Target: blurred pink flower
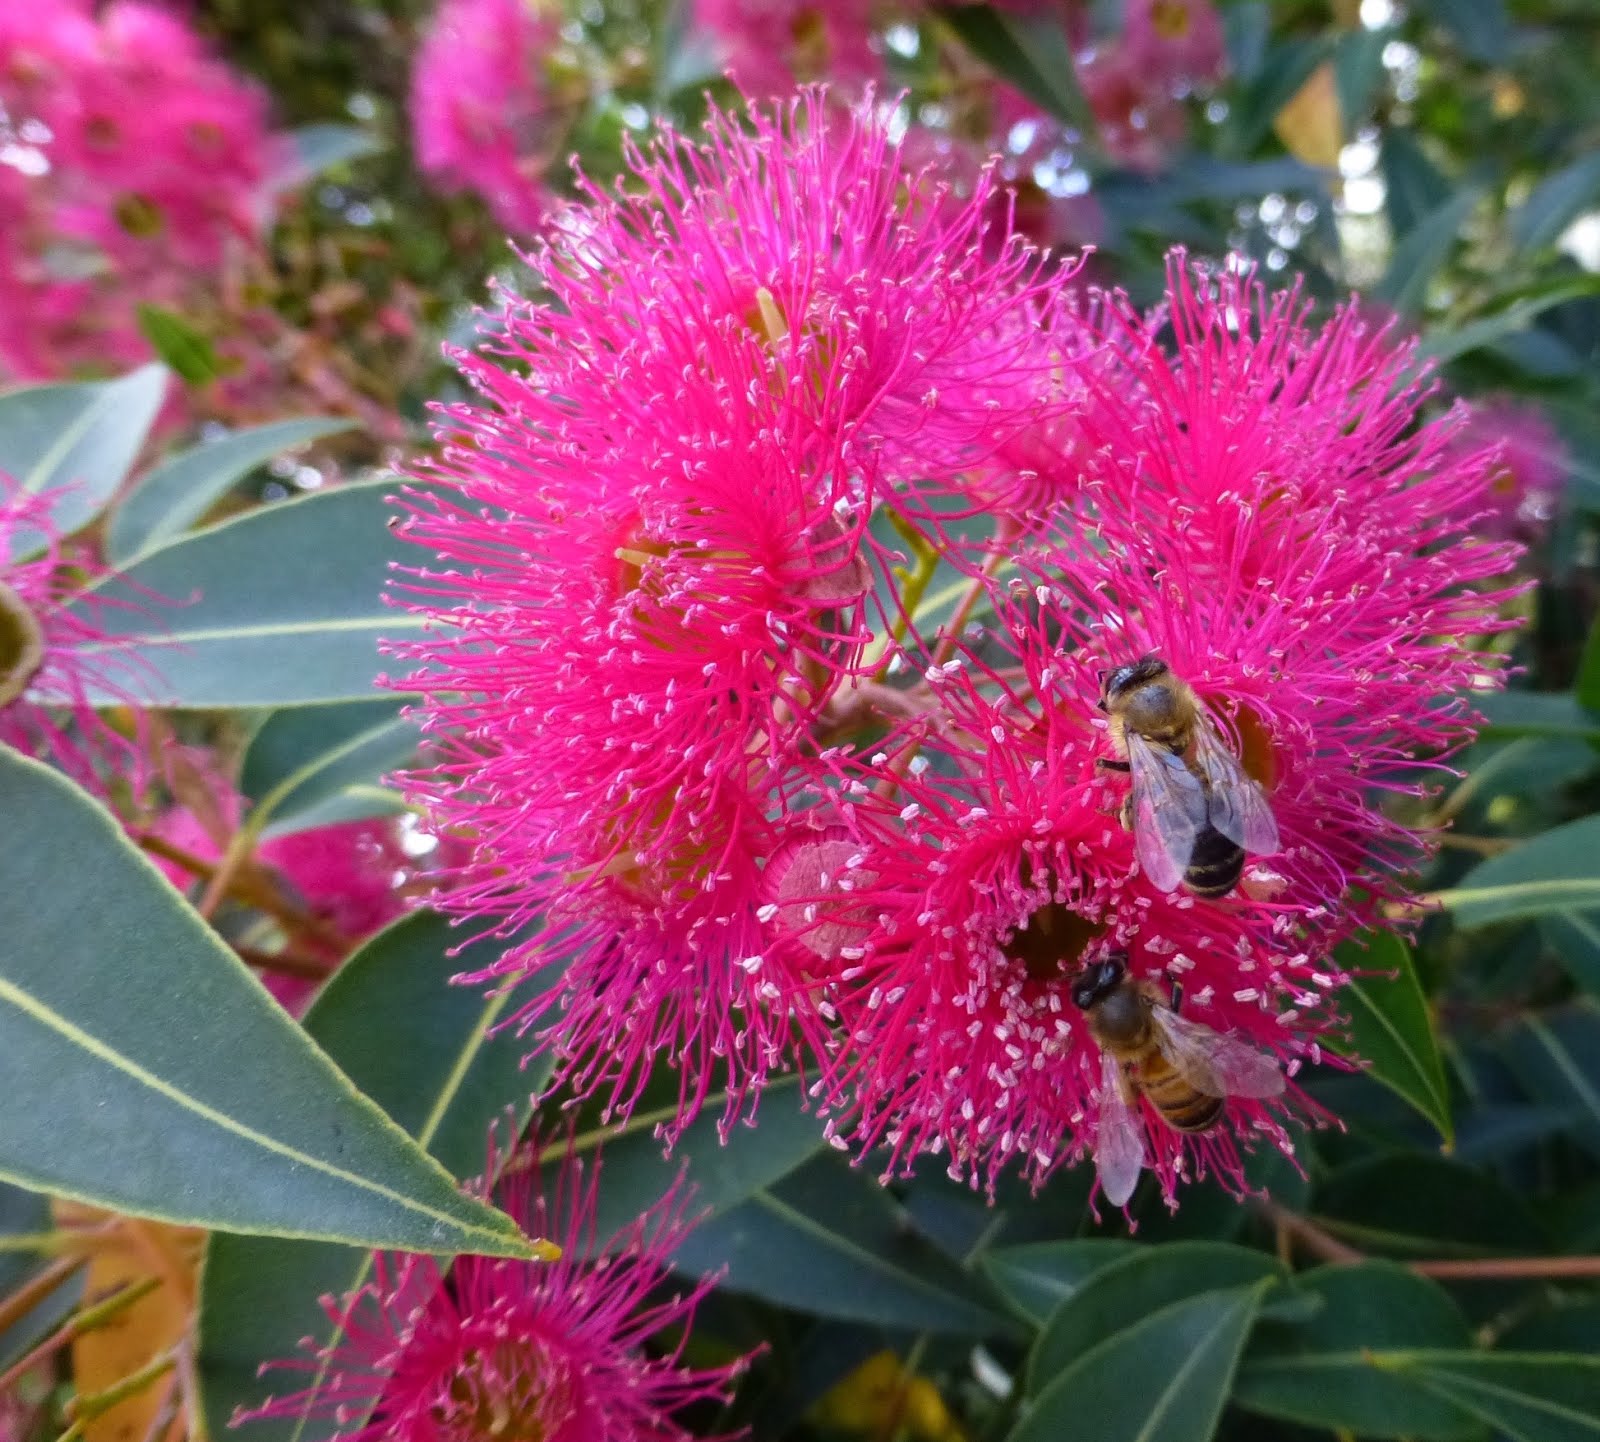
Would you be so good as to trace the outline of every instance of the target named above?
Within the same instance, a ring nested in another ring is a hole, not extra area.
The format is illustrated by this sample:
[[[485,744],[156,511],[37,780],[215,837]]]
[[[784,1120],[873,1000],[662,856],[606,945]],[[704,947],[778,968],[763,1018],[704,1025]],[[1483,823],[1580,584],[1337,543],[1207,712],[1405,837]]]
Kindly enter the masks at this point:
[[[66,4],[13,8],[0,21],[0,134],[9,154],[0,179],[0,374],[27,380],[119,368],[149,355],[136,318],[140,303],[180,309],[196,293],[206,297],[233,250],[255,246],[271,213],[274,180],[287,156],[287,142],[268,133],[264,95],[208,55],[198,39],[173,13],[143,0],[113,0],[96,18],[86,6]]]
[[[1539,540],[1548,529],[1558,509],[1571,470],[1567,446],[1539,406],[1506,397],[1490,396],[1474,402],[1467,421],[1454,438],[1453,451],[1464,456],[1485,452],[1490,453],[1490,480],[1486,492],[1473,491],[1463,498],[1463,518],[1469,520],[1474,533],[1493,539]]]
[[[144,776],[136,713],[129,709],[130,735],[110,723],[96,708],[96,699],[119,694],[132,678],[115,642],[108,642],[93,621],[93,600],[82,593],[104,572],[61,538],[51,516],[55,497],[25,492],[13,478],[0,472],[0,742],[50,762],[85,787],[102,793],[114,777],[139,784]]]
[[[714,37],[722,63],[745,94],[774,97],[789,93],[799,81],[827,81],[844,91],[883,78],[884,67],[873,30],[874,0],[693,0],[693,21]]]
[[[561,11],[546,0],[441,0],[415,56],[411,93],[411,115],[418,162],[431,179],[449,191],[471,190],[481,196],[506,230],[521,237],[534,234],[553,201],[544,178],[558,160],[582,95],[583,81],[561,61]]]
[[[537,1438],[542,1442],[687,1442],[691,1435],[673,1415],[693,1403],[723,1403],[744,1362],[693,1368],[684,1358],[695,1311],[712,1280],[685,1286],[671,1278],[671,1254],[692,1228],[683,1182],[611,1236],[599,1238],[594,1227],[602,1161],[588,1170],[569,1145],[546,1184],[536,1144],[511,1158],[497,1200],[531,1236],[559,1244],[560,1259],[526,1262],[467,1256],[456,1258],[447,1272],[433,1256],[377,1254],[372,1281],[346,1298],[323,1303],[337,1340],[314,1358],[277,1363],[278,1368],[327,1372],[320,1389],[277,1398],[234,1421],[311,1416],[331,1421],[343,1442],[478,1442],[489,1437]]]
[[[611,1108],[631,1108],[660,1050],[680,1069],[680,1126],[702,1105],[714,1064],[725,1069],[733,1108],[786,1058],[794,1018],[769,1004],[784,982],[760,964],[760,865],[782,813],[785,779],[841,685],[860,670],[877,544],[865,532],[866,513],[896,479],[919,473],[957,484],[961,470],[1058,403],[1039,323],[1066,277],[1042,279],[1020,242],[988,261],[981,251],[988,187],[953,219],[926,202],[870,107],[836,118],[813,93],[781,114],[714,115],[701,146],[669,134],[647,153],[631,152],[628,191],[569,208],[529,259],[548,299],[508,304],[484,352],[461,363],[484,403],[445,411],[442,458],[420,478],[445,484],[412,500],[403,532],[435,554],[399,597],[434,628],[426,639],[394,648],[419,667],[406,681],[442,760],[409,781],[413,795],[447,828],[477,840],[477,858],[452,875],[441,902],[459,915],[546,923],[491,971],[499,979],[560,965],[564,980],[520,1014],[562,1058],[561,1077],[584,1092],[608,1084]]]
[[[1211,0],[1125,0],[1121,46],[1129,66],[1175,93],[1219,80],[1225,72],[1227,59],[1221,18]]]
[[[1183,104],[1172,93],[1164,72],[1145,68],[1124,47],[1114,42],[1079,58],[1078,72],[1085,98],[1096,122],[1096,136],[1105,153],[1122,166],[1150,174],[1163,169],[1187,138],[1188,120]]]

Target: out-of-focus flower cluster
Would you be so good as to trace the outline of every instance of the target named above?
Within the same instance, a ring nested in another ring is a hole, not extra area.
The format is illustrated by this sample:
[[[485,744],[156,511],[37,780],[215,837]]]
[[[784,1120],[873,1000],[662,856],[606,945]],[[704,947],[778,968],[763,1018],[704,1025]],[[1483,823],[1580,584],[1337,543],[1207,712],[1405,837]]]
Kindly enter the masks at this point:
[[[269,130],[265,96],[208,54],[192,31],[171,11],[143,0],[117,0],[98,11],[85,0],[59,0],[47,5],[12,5],[0,15],[0,380],[51,378],[123,368],[151,355],[138,315],[142,306],[206,314],[216,309],[229,266],[258,246],[275,204],[275,184],[289,159],[288,141]]]
[[[460,916],[545,923],[484,979],[561,967],[563,978],[520,1018],[559,1057],[558,1080],[626,1114],[655,1066],[677,1069],[680,1127],[722,1086],[730,1117],[782,1066],[805,1064],[839,1146],[887,1149],[891,1170],[932,1152],[979,1185],[1013,1164],[1035,1178],[1094,1153],[1120,1202],[1144,1165],[1167,1193],[1199,1171],[1243,1187],[1242,1153],[1312,1111],[1291,1080],[1338,1022],[1336,945],[1402,898],[1429,841],[1399,817],[1474,725],[1460,692],[1493,686],[1515,547],[1471,538],[1492,499],[1498,456],[1459,441],[1465,413],[1441,408],[1408,343],[1349,308],[1316,327],[1301,299],[1173,258],[1165,304],[1148,320],[1118,295],[1079,296],[1071,266],[1035,252],[1015,233],[986,171],[963,199],[913,163],[871,98],[845,113],[816,92],[780,111],[716,112],[698,141],[668,133],[638,153],[614,195],[591,187],[532,255],[541,299],[507,299],[490,340],[460,362],[479,399],[442,413],[441,450],[401,523],[420,559],[400,598],[428,618],[430,639],[402,649],[439,762],[408,780],[417,804],[476,848],[440,898]],[[1163,1067],[1216,1105],[1184,1125]],[[1112,1003],[1139,1024],[1118,1040]]]

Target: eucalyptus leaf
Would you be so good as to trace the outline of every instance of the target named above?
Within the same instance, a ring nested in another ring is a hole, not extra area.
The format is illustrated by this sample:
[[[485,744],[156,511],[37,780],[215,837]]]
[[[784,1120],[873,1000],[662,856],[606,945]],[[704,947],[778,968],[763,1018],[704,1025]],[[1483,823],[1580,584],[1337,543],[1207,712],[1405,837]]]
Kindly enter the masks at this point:
[[[1357,972],[1341,994],[1350,1017],[1349,1053],[1366,1060],[1368,1073],[1407,1101],[1436,1126],[1447,1145],[1454,1139],[1448,1088],[1428,1006],[1417,977],[1408,944],[1393,933],[1370,934],[1364,949],[1352,944],[1342,949],[1341,964]]]
[[[388,1114],[451,1173],[465,1177],[483,1172],[490,1124],[505,1113],[525,1119],[531,1095],[548,1076],[550,1057],[522,1069],[523,1044],[512,1034],[487,1035],[512,1003],[449,982],[458,971],[487,964],[506,943],[489,939],[471,942],[461,954],[451,955],[461,938],[441,916],[423,912],[395,923],[357,950],[314,1000],[305,1017],[305,1029]],[[356,1248],[267,1238],[216,1235],[209,1243],[200,1296],[198,1365],[205,1413],[213,1437],[222,1438],[235,1408],[259,1406],[273,1389],[273,1378],[256,1375],[260,1363],[308,1355],[298,1346],[302,1337],[326,1337],[330,1325],[317,1299],[351,1292],[370,1275],[370,1253]],[[261,1442],[278,1442],[298,1430],[290,1418],[255,1423],[247,1435]],[[303,1437],[324,1437],[334,1428],[307,1424]]]
[[[1140,1251],[1136,1243],[1120,1239],[1089,1238],[1054,1242],[1031,1243],[984,1253],[981,1264],[992,1283],[1020,1315],[1036,1325],[1043,1325],[1064,1301],[1078,1292],[1092,1278],[1111,1265]]]
[[[378,650],[380,638],[416,636],[422,620],[384,602],[385,586],[395,565],[418,564],[423,556],[390,531],[392,479],[351,485],[263,507],[189,535],[141,556],[121,577],[101,584],[84,604],[109,640],[86,650],[103,652],[120,688],[149,705],[206,709],[293,705],[365,699],[386,668]],[[113,703],[123,698],[111,689],[100,700]]]
[[[107,529],[107,555],[115,565],[124,566],[137,555],[176,538],[202,517],[227,491],[252,470],[288,450],[352,427],[352,420],[333,417],[315,417],[280,421],[228,434],[167,458],[144,474],[113,509]]]
[[[168,372],[159,364],[149,364],[112,381],[30,387],[0,393],[0,470],[10,475],[23,493],[51,497],[50,521],[55,532],[73,532],[95,518],[119,488],[142,449],[166,394]],[[44,548],[48,538],[35,530],[19,529],[11,538],[11,559],[29,556]]]
[[[1600,816],[1591,816],[1553,828],[1474,867],[1454,888],[1437,894],[1436,899],[1463,929],[1565,913],[1585,913],[1600,909]]]
[[[1082,135],[1093,135],[1095,121],[1078,82],[1076,67],[1064,25],[1056,16],[1012,13],[992,5],[948,4],[935,7],[940,18],[975,56],[1054,116],[1074,127]]]
[[[1466,188],[1457,192],[1419,220],[1416,226],[1395,246],[1387,271],[1372,291],[1374,295],[1403,313],[1415,314],[1422,311],[1430,282],[1453,251],[1465,222],[1480,201],[1482,194],[1475,188]]]
[[[1384,1363],[1400,1375],[1410,1378],[1462,1410],[1469,1411],[1515,1442],[1596,1442],[1600,1437],[1600,1356],[1593,1354],[1406,1353]]]
[[[425,1251],[526,1255],[527,1245],[509,1219],[459,1192],[453,1181],[335,1067],[127,838],[112,817],[64,778],[31,760],[0,749],[0,809],[13,826],[0,891],[0,1089],[30,1104],[0,1108],[0,1178],[135,1215],[221,1230],[345,1240]]]
[[[1240,1356],[1268,1282],[1264,1280],[1228,1289],[1208,1291],[1173,1302],[1114,1332],[1054,1376],[1009,1435],[1009,1442],[1058,1442],[1061,1438],[1082,1435],[1085,1424],[1091,1424],[1096,1442],[1206,1442],[1214,1435]]]

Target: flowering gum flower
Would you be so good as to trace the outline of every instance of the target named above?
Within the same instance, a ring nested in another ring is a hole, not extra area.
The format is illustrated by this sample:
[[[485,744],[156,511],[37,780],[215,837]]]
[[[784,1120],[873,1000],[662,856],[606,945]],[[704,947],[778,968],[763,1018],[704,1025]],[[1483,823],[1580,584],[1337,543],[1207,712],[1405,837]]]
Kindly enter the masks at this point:
[[[812,949],[838,1021],[838,1042],[818,1091],[840,1141],[860,1151],[887,1144],[891,1173],[924,1152],[947,1153],[952,1176],[992,1187],[1013,1161],[1035,1181],[1095,1150],[1104,1072],[1101,1052],[1071,992],[1083,968],[1113,953],[1127,953],[1130,974],[1167,995],[1179,984],[1183,1015],[1220,1033],[1230,1032],[1286,1067],[1310,1051],[1307,1029],[1321,1025],[1320,962],[1286,943],[1270,907],[1203,905],[1184,893],[1164,894],[1138,874],[1114,789],[1097,771],[1093,709],[1075,688],[1053,682],[1055,648],[1044,622],[1004,617],[1005,674],[976,662],[940,677],[941,722],[910,727],[865,765],[845,769],[836,829],[816,843],[822,866],[793,865],[813,879],[808,896],[796,886],[773,922]],[[1281,1120],[1298,1098],[1292,1088],[1283,1099],[1232,1098],[1219,1127],[1190,1135],[1171,1130],[1147,1101],[1141,1104],[1147,1156],[1170,1202],[1180,1178],[1210,1173],[1235,1191],[1243,1187],[1241,1151],[1262,1136],[1288,1151]]]
[[[1490,396],[1474,402],[1468,421],[1453,439],[1452,454],[1465,455],[1481,451],[1491,452],[1491,478],[1485,495],[1475,492],[1463,498],[1462,517],[1478,535],[1532,542],[1544,536],[1558,508],[1571,467],[1567,447],[1549,420],[1537,406],[1504,397]]]
[[[1491,455],[1454,450],[1461,412],[1417,423],[1434,386],[1416,367],[1413,349],[1343,310],[1314,332],[1294,292],[1270,298],[1246,279],[1206,280],[1179,259],[1172,266],[1169,299],[1175,351],[1166,354],[1150,327],[1123,304],[1112,309],[1108,328],[1139,379],[1133,388],[1090,384],[1095,397],[1083,414],[1094,519],[1027,564],[1041,586],[1057,589],[1057,622],[1089,671],[1156,654],[1197,691],[1245,769],[1266,791],[1284,843],[1270,868],[1286,881],[1282,900],[1311,914],[1338,905],[1342,926],[1360,926],[1421,855],[1420,838],[1383,811],[1381,794],[1418,795],[1417,765],[1435,765],[1474,734],[1470,709],[1441,697],[1498,683],[1501,659],[1472,643],[1516,624],[1502,612],[1517,548],[1475,540],[1469,520],[1482,509],[1492,478]]]
[[[713,36],[721,58],[735,82],[750,95],[781,95],[791,90],[797,81],[830,81],[837,85],[861,85],[883,77],[883,59],[876,49],[872,20],[873,0],[694,0],[694,22]]]
[[[1196,85],[1220,80],[1226,69],[1226,53],[1222,20],[1210,0],[1126,0],[1121,45],[1131,67],[1162,84],[1174,95]]]
[[[435,14],[416,54],[411,89],[411,117],[419,165],[433,180],[449,190],[473,190],[483,198],[501,224],[516,235],[532,235],[552,203],[544,178],[554,163],[584,96],[585,81],[563,58],[560,8],[537,0],[444,0]]]
[[[377,1254],[372,1282],[340,1301],[323,1301],[337,1340],[314,1359],[294,1359],[271,1366],[323,1374],[320,1388],[282,1397],[234,1420],[331,1418],[344,1442],[672,1442],[691,1436],[673,1415],[694,1402],[723,1403],[744,1362],[695,1369],[684,1362],[689,1326],[711,1278],[685,1288],[670,1279],[670,1255],[689,1232],[688,1195],[680,1179],[660,1200],[607,1239],[596,1237],[595,1218],[601,1163],[588,1168],[569,1146],[548,1170],[534,1147],[510,1159],[498,1202],[530,1234],[560,1245],[560,1259],[528,1262],[459,1256],[447,1274],[433,1256]],[[645,1351],[645,1344],[669,1328],[678,1335]]]
[[[0,585],[0,742],[51,762],[82,785],[102,792],[113,774],[143,780],[137,738],[125,735],[100,717],[90,697],[97,693],[121,694],[119,682],[128,679],[118,660],[116,644],[108,641],[79,604],[83,588],[96,574],[79,554],[69,554],[52,520],[53,496],[28,493],[0,472],[0,559]]]
[[[507,305],[491,350],[462,362],[483,403],[445,412],[443,457],[422,478],[443,486],[414,495],[404,533],[436,554],[401,596],[433,629],[395,652],[419,664],[405,686],[422,692],[421,721],[440,744],[440,763],[409,786],[444,828],[475,838],[477,858],[450,877],[439,901],[457,915],[544,924],[489,973],[502,979],[561,965],[564,982],[519,1014],[523,1028],[541,1023],[579,1091],[610,1085],[612,1107],[631,1108],[660,1049],[681,1068],[680,1126],[699,1110],[714,1062],[727,1061],[730,1096],[743,1098],[784,1058],[792,1019],[769,1008],[783,984],[760,954],[761,863],[782,825],[784,783],[845,680],[861,674],[873,554],[865,522],[886,475],[913,468],[910,455],[975,456],[1047,403],[1016,391],[1048,369],[1014,343],[1035,324],[1031,262],[1016,248],[998,268],[981,258],[977,220],[951,227],[902,209],[915,190],[870,110],[835,125],[814,93],[778,119],[714,115],[704,147],[671,136],[631,161],[642,195],[573,207],[529,259],[550,299]],[[978,405],[969,387],[1005,381],[1007,401]]]

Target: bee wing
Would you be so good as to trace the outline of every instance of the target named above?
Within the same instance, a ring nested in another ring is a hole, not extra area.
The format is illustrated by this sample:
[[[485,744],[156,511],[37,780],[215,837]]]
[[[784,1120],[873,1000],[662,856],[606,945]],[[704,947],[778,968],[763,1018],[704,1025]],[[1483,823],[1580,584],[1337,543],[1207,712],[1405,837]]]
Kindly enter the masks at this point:
[[[1286,1080],[1275,1059],[1240,1040],[1182,1016],[1163,1006],[1154,1006],[1151,1013],[1162,1053],[1192,1086],[1206,1095],[1217,1097],[1269,1098],[1283,1093]]]
[[[1195,842],[1206,821],[1207,799],[1201,784],[1178,757],[1131,732],[1126,738],[1132,783],[1134,833],[1137,854],[1144,872],[1161,891],[1172,891],[1179,885],[1194,849]]]
[[[1097,1173],[1102,1191],[1111,1205],[1122,1208],[1129,1200],[1147,1163],[1142,1124],[1130,1102],[1120,1066],[1110,1054],[1104,1054],[1102,1061],[1102,1082],[1097,1115],[1094,1154]]]
[[[1202,714],[1196,737],[1196,760],[1207,779],[1210,792],[1208,819],[1217,831],[1253,855],[1270,855],[1278,852],[1280,844],[1278,828],[1269,804],[1259,785],[1245,773],[1237,760],[1227,749],[1211,721]]]

